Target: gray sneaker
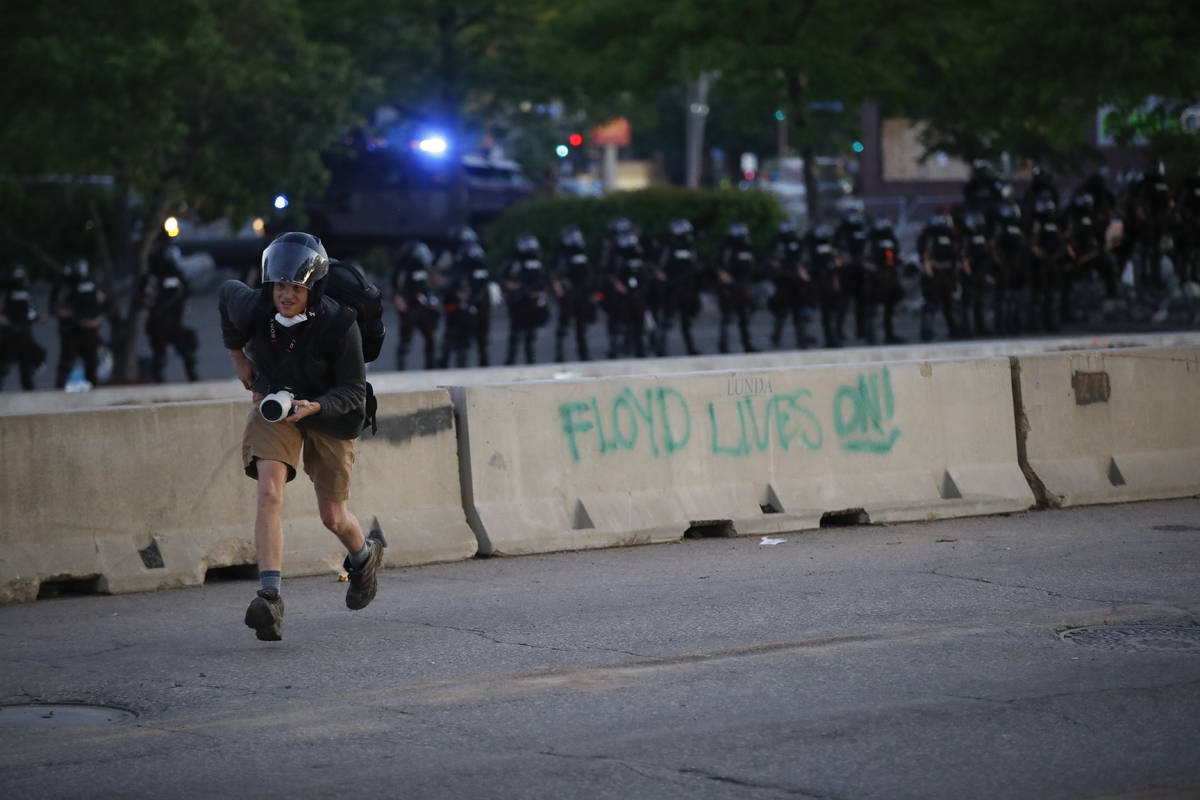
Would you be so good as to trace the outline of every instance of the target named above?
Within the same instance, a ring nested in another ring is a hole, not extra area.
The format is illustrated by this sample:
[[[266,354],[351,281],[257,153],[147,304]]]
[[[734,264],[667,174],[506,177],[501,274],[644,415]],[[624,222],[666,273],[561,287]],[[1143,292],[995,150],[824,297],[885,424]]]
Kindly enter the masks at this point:
[[[244,620],[247,626],[254,629],[259,640],[266,641],[278,641],[282,639],[281,632],[284,604],[277,590],[271,589],[260,589],[256,596],[247,609]]]
[[[378,583],[377,574],[382,565],[383,551],[387,545],[376,517],[366,538],[370,551],[367,561],[358,569],[351,568],[348,555],[344,560],[343,567],[349,575],[349,585],[346,596],[346,606],[352,610],[359,610],[366,607],[375,597]]]

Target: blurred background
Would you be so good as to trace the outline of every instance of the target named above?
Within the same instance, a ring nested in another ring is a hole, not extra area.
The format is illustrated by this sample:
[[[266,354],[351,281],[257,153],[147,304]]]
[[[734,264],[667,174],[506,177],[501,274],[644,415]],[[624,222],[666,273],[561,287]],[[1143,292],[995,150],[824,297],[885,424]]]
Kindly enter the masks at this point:
[[[356,261],[383,286],[404,243],[418,238],[442,253],[466,226],[478,231],[492,270],[500,269],[516,233],[529,230],[548,244],[565,224],[578,226],[594,248],[614,217],[630,218],[650,240],[681,216],[693,220],[701,259],[716,251],[730,221],[745,220],[760,254],[785,220],[800,233],[855,213],[890,221],[909,250],[932,214],[962,204],[965,185],[982,171],[1016,199],[1036,175],[1051,176],[1065,199],[1089,177],[1099,176],[1114,198],[1110,223],[1127,224],[1140,207],[1120,205],[1158,174],[1170,187],[1178,225],[1200,162],[1200,5],[1182,0],[1076,2],[839,0],[659,0],[515,0],[503,3],[418,0],[177,0],[116,0],[106,3],[7,3],[1,11],[4,124],[0,129],[0,271],[22,267],[44,320],[53,318],[51,288],[82,260],[102,299],[107,383],[146,381],[143,280],[166,241],[195,296],[225,277],[253,277],[264,242],[281,230],[306,229],[320,236],[334,256]]]

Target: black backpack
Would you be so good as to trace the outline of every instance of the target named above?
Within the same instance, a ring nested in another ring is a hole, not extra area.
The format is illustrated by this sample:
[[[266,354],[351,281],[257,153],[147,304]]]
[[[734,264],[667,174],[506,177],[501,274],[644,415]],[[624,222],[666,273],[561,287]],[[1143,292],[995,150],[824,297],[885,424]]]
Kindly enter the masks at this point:
[[[355,311],[361,335],[364,363],[373,362],[379,356],[386,333],[383,317],[382,295],[378,287],[371,283],[362,270],[354,265],[331,259],[324,291],[331,298]]]
[[[383,317],[382,294],[358,266],[331,259],[324,290],[326,294],[342,305],[354,311],[360,330],[364,362],[369,363],[375,360],[380,353],[386,333]],[[371,384],[366,382],[366,417],[363,428],[370,427],[373,434],[377,432],[376,410],[377,402]]]

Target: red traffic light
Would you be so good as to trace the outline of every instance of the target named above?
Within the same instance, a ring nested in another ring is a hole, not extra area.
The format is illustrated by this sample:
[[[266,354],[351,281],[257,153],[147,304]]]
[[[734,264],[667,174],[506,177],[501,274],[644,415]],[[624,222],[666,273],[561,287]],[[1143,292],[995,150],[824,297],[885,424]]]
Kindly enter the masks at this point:
[[[570,145],[574,147],[578,147],[582,145],[583,141],[582,135],[578,133],[571,133],[568,140]]]

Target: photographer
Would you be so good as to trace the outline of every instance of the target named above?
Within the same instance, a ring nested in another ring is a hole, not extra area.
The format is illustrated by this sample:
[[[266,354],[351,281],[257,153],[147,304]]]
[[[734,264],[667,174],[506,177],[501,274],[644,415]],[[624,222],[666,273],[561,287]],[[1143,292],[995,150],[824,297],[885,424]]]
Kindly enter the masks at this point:
[[[343,566],[351,578],[345,601],[350,609],[363,609],[375,596],[384,540],[376,527],[365,539],[357,519],[347,508],[355,442],[365,422],[366,384],[361,335],[353,312],[324,294],[330,261],[320,240],[310,234],[294,232],[280,235],[262,252],[262,289],[252,289],[237,281],[227,281],[218,289],[222,336],[239,379],[254,395],[254,405],[247,418],[243,436],[243,463],[246,474],[258,481],[255,541],[262,586],[244,618],[260,640],[280,640],[283,606],[279,591],[283,549],[282,510],[284,485],[295,477],[302,453],[304,469],[313,483],[321,520],[349,551]]]

